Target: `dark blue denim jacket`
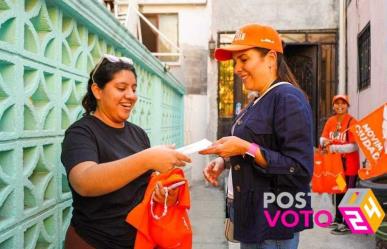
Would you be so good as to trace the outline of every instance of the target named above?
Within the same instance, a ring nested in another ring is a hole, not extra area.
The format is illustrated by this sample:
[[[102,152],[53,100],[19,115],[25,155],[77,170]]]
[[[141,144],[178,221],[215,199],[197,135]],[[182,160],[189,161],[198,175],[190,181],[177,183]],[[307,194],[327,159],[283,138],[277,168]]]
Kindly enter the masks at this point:
[[[276,203],[270,204],[266,210],[263,204],[263,192],[273,192],[276,196],[282,192],[290,192],[293,196],[300,192],[307,194],[311,191],[309,185],[313,171],[312,111],[306,97],[300,90],[291,85],[287,84],[275,87],[254,105],[249,106],[242,117],[235,126],[233,135],[237,136],[245,140],[259,145],[264,157],[268,163],[268,168],[263,168],[256,164],[254,158],[247,156],[236,156],[230,158],[232,172],[234,196],[234,237],[238,240],[245,243],[255,243],[267,240],[281,240],[293,238],[293,234],[313,226],[312,215],[308,215],[309,225],[305,226],[303,214],[299,216],[300,220],[294,227],[287,227],[281,224],[281,216],[275,227],[270,227],[268,222],[264,215],[264,210],[268,211],[273,218],[277,211],[283,212],[290,209],[298,212],[302,210],[311,210],[311,202],[310,197],[306,197],[306,206],[300,209],[294,206],[299,202],[295,201],[293,206],[288,209],[282,209]],[[294,220],[294,216],[288,215],[286,220],[290,223]],[[285,204],[287,199],[282,199]]]

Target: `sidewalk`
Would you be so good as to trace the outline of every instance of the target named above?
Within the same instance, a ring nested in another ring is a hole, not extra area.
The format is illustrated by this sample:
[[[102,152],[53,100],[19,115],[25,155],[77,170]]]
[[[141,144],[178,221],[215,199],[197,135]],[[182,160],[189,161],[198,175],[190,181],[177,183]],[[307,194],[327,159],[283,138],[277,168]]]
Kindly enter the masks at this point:
[[[228,249],[228,245],[224,235],[224,219],[225,215],[224,198],[224,192],[220,187],[216,188],[209,185],[205,186],[204,180],[200,181],[191,182],[191,203],[190,218],[193,230],[193,249]]]
[[[334,235],[330,234],[330,230],[322,228],[315,228],[302,232],[300,236],[300,240],[298,249],[371,249],[375,248],[375,240],[374,236],[368,235],[356,235],[352,234],[348,235]],[[229,249],[240,249],[239,244],[229,242]]]

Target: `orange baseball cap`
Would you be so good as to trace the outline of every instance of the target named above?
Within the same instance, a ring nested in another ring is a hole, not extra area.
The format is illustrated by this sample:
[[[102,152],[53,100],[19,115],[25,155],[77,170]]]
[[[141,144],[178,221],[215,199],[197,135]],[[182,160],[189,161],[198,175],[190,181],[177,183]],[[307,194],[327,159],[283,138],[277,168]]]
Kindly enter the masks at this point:
[[[335,101],[339,99],[341,99],[345,101],[348,105],[348,106],[350,105],[349,98],[347,95],[339,94],[337,96],[336,94],[333,98],[332,103],[333,105]]]
[[[256,47],[269,49],[281,53],[283,53],[282,41],[277,31],[271,27],[257,24],[249,24],[242,27],[236,32],[233,40],[231,44],[224,47],[218,48],[215,50],[214,57],[219,61],[223,61],[232,59],[232,52],[245,50]]]

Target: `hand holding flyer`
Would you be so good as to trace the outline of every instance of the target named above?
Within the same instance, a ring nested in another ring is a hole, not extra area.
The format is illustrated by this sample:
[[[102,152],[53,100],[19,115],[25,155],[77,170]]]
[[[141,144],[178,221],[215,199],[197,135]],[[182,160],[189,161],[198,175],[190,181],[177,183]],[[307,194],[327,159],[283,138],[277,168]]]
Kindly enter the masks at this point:
[[[213,143],[206,139],[203,139],[199,141],[185,146],[178,149],[177,150],[177,151],[182,153],[186,155],[190,155],[197,152],[202,150],[205,149],[211,145]]]

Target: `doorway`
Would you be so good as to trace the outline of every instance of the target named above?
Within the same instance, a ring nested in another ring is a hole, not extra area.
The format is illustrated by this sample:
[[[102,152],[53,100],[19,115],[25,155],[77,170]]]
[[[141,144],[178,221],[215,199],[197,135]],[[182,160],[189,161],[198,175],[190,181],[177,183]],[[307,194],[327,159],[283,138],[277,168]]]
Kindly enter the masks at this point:
[[[293,73],[299,84],[301,88],[307,96],[312,109],[313,115],[313,132],[314,144],[316,144],[316,140],[319,136],[319,130],[317,126],[319,118],[318,105],[317,106],[318,86],[317,80],[318,74],[317,64],[318,52],[318,45],[290,45],[285,47],[284,54],[287,63]]]

